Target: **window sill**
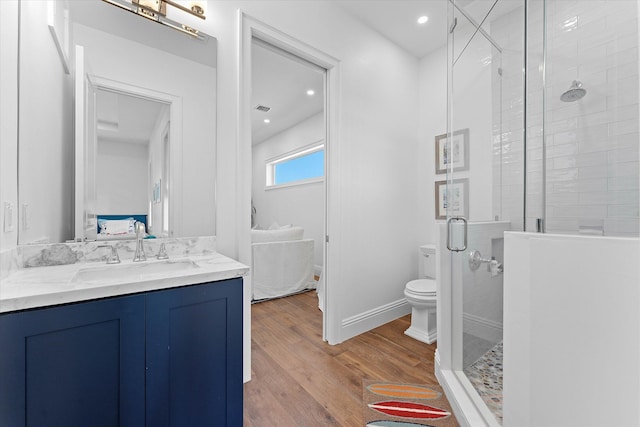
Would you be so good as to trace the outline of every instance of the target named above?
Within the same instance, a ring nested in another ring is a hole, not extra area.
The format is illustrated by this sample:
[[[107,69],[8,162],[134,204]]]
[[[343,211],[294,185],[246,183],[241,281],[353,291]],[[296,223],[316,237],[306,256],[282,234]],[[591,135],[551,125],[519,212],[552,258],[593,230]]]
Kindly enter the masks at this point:
[[[275,185],[267,186],[265,187],[265,191],[278,189],[298,186],[319,183],[324,183],[324,177],[320,178],[314,178],[303,180],[287,183]]]

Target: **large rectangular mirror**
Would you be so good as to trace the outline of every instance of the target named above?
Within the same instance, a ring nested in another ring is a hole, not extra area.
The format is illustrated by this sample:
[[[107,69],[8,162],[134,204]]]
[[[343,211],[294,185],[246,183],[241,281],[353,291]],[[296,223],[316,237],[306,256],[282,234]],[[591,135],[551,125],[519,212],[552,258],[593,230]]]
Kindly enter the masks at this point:
[[[125,232],[104,233],[104,222],[133,217],[146,223],[148,233],[157,237],[189,237],[215,234],[216,93],[216,40],[202,33],[195,37],[156,23],[103,1],[63,0],[36,2],[22,0],[20,4],[19,206],[19,244],[128,238]],[[197,21],[185,13],[184,23],[197,29]]]

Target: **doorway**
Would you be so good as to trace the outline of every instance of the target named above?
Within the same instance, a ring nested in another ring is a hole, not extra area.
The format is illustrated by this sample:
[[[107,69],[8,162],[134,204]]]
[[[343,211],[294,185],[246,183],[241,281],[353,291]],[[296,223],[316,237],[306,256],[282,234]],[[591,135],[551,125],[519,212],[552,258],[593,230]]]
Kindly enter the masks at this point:
[[[325,89],[326,69],[253,36],[251,43],[251,117],[252,169],[251,195],[252,279],[252,302],[258,302],[266,299],[279,298],[312,289],[318,290],[318,308],[324,310],[323,268],[324,264],[325,184],[326,125],[325,118]]]
[[[337,194],[337,188],[330,172],[338,157],[337,135],[338,99],[338,83],[339,77],[338,60],[241,12],[240,23],[240,75],[239,112],[240,110],[239,138],[240,142],[238,154],[240,160],[238,172],[239,189],[238,212],[247,212],[246,216],[239,219],[241,225],[238,231],[238,244],[239,260],[246,264],[251,264],[251,197],[252,175],[251,110],[254,106],[251,99],[251,56],[252,40],[258,39],[324,69],[324,114],[325,136],[324,219],[322,241],[322,247],[315,250],[322,250],[323,272],[325,291],[323,318],[323,339],[330,344],[340,343],[340,322],[337,306],[337,295],[332,292],[331,279],[332,275],[331,265],[338,261],[329,247],[329,239],[332,222],[336,217],[337,204],[331,202],[331,194]],[[244,282],[245,302],[244,317],[244,353],[245,381],[250,380],[251,353],[251,299],[252,279],[249,275]]]

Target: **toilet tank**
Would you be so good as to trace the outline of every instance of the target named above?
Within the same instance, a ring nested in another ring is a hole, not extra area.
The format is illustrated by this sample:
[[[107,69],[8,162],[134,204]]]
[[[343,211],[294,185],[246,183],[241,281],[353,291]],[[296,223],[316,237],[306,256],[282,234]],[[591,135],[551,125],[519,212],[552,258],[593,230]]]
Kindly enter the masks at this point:
[[[436,273],[436,249],[435,245],[424,245],[419,247],[419,278],[428,278],[435,279]]]

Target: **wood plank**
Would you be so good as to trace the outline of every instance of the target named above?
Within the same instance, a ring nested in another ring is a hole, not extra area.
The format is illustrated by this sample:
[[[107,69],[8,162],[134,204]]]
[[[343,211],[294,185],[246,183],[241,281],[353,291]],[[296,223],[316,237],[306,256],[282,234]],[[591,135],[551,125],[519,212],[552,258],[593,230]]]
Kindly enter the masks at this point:
[[[292,425],[320,425],[329,423],[325,425],[337,425],[337,421],[311,396],[284,370],[266,353],[258,347],[253,353],[252,363],[255,363],[256,378],[245,385],[244,396],[246,402],[252,402],[244,405],[244,411],[245,425],[276,425],[281,426]],[[263,387],[262,384],[268,384],[268,387]]]
[[[322,313],[317,307],[317,297],[314,291],[252,305],[252,380],[244,385],[244,426],[363,426],[362,379],[369,379],[426,384],[437,384],[434,373],[434,353],[436,346],[424,344],[403,334],[410,324],[410,316],[403,317],[338,345],[332,346],[322,341]]]

